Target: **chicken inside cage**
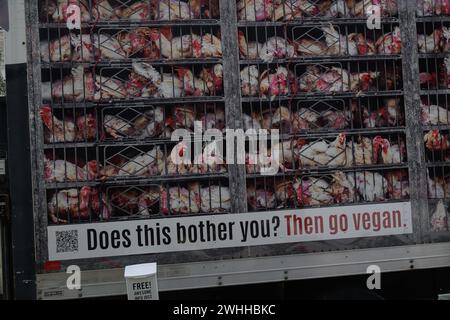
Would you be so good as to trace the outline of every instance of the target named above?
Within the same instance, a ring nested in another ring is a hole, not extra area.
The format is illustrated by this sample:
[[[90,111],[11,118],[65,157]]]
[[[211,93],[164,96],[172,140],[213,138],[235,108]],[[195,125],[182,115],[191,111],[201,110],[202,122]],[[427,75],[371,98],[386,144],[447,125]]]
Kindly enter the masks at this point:
[[[51,79],[58,77],[60,79],[42,83],[42,100],[49,102],[66,102],[101,101],[105,102],[117,100],[148,98],[177,98],[189,96],[218,96],[222,94],[223,88],[223,69],[221,64],[199,67],[155,67],[148,63],[140,62],[134,62],[131,68],[99,68],[99,73],[94,73],[89,69],[85,69],[82,65],[72,69],[69,74],[61,76],[62,72],[47,73],[46,76]]]
[[[225,213],[230,211],[231,207],[230,193],[228,187],[220,184],[211,185],[211,184],[188,183],[183,185],[167,185],[149,188],[135,187],[130,187],[126,189],[111,188],[110,198],[113,203],[113,207],[116,211],[117,215],[135,215],[139,216],[158,215],[198,214],[203,213]]]
[[[241,85],[241,94],[245,97],[254,97],[256,96],[273,99],[278,96],[294,96],[300,93],[312,93],[329,94],[371,92],[388,91],[398,91],[402,89],[402,75],[400,65],[393,61],[388,61],[381,63],[373,62],[344,63],[303,64],[301,63],[295,64],[292,70],[280,65],[267,68],[263,66],[250,65],[243,68],[240,73]]]
[[[324,93],[340,93],[353,92],[355,93],[364,92],[394,91],[402,89],[402,80],[401,67],[394,61],[387,61],[381,63],[366,61],[367,62],[349,63],[321,64],[311,65],[297,64],[295,67],[295,74],[297,75],[299,91],[309,93],[313,92]]]
[[[261,173],[261,168],[267,166],[267,162],[278,167],[280,172],[292,172],[314,168],[353,167],[362,166],[385,165],[400,165],[406,163],[406,147],[404,137],[400,134],[392,134],[385,136],[373,136],[349,135],[341,133],[336,136],[328,138],[323,137],[314,139],[309,138],[294,138],[285,140],[270,146],[268,157],[267,161],[262,161],[261,155],[257,156],[250,150],[246,156],[246,166],[248,174],[256,174]]]
[[[266,63],[270,63],[277,59],[286,59],[288,60],[303,57],[338,56],[368,56],[378,54],[400,54],[402,45],[400,30],[398,26],[391,24],[384,25],[382,31],[374,30],[368,30],[358,25],[343,26],[341,25],[332,25],[331,23],[318,27],[310,27],[296,26],[291,28],[271,27],[268,26],[263,29],[256,27],[250,27],[240,28],[238,39],[241,59],[255,60],[259,59]]]
[[[51,222],[56,224],[77,223],[93,221],[129,218],[163,217],[168,215],[229,213],[231,209],[231,197],[229,188],[219,180],[214,183],[210,182],[177,184],[171,185],[162,184],[154,185],[146,185],[116,186],[103,188],[95,187],[86,187],[51,191],[48,201],[48,212]]]
[[[147,27],[125,28],[110,28],[104,27],[88,33],[76,33],[72,31],[67,33],[63,30],[57,29],[41,34],[41,61],[46,63],[53,62],[88,62],[95,63],[111,61],[122,61],[130,59],[144,59],[148,60],[169,59],[208,58],[220,58],[222,54],[222,49],[220,35],[217,28],[209,27],[181,27],[167,27],[153,28]]]
[[[344,18],[353,17],[362,18],[368,16],[373,10],[373,6],[378,6],[383,16],[396,16],[398,11],[396,0],[301,0],[279,0],[275,1],[263,0],[237,0],[238,19],[242,21],[276,21],[311,18]]]
[[[415,0],[417,1],[416,5],[417,7],[416,12],[418,17],[437,16],[449,16],[450,14],[450,1],[448,0]]]
[[[422,110],[421,115],[421,121],[424,126],[433,126],[446,125],[450,124],[450,111],[448,110],[449,100],[448,102],[449,97],[446,95],[441,95],[432,94],[422,97],[421,106]]]
[[[126,179],[157,176],[172,175],[218,174],[227,172],[227,168],[224,154],[222,141],[213,141],[205,144],[199,154],[193,154],[191,146],[184,141],[174,145],[163,144],[165,145],[145,146],[109,147],[105,148],[104,156],[105,160],[101,172],[104,179],[115,179],[122,178]]]
[[[355,129],[364,129],[398,127],[404,126],[405,122],[404,111],[400,97],[382,98],[335,99],[315,101],[299,101],[273,102],[269,105],[257,103],[249,103],[244,105],[243,124],[243,129],[265,129],[267,130],[278,129],[281,134],[297,134],[311,132],[348,130]]]
[[[432,232],[443,232],[450,231],[450,224],[448,206],[447,200],[450,196],[450,173],[448,168],[440,167],[435,167],[428,169],[428,196],[431,201],[430,205],[433,207],[430,211],[430,226]]]
[[[74,14],[74,10],[72,6],[77,6],[80,11],[80,18],[81,22],[86,23],[94,22],[127,21],[139,22],[154,21],[192,20],[199,19],[218,19],[220,14],[219,5],[219,0],[131,0],[99,0],[95,1],[83,0],[40,0],[40,19],[42,22],[55,23],[67,22]]]
[[[431,206],[430,226],[432,232],[446,232],[450,231],[450,217],[448,208],[448,204],[443,201],[444,200],[439,200],[436,204]]]
[[[77,188],[58,190],[54,190],[50,192],[48,202],[47,204],[49,217],[52,223],[58,224],[61,223],[70,223],[85,222],[91,220],[108,220],[111,216],[112,208],[106,199],[106,194],[95,187],[85,186],[81,188]]]
[[[63,109],[59,110],[55,110],[49,105],[41,106],[40,114],[44,127],[45,143],[57,143],[81,141],[91,141],[97,139],[97,118],[95,110],[69,110]]]
[[[409,198],[409,183],[407,170],[388,171],[378,171],[380,172],[358,171],[350,172],[336,171],[320,175],[289,176],[269,178],[254,178],[248,179],[247,196],[249,206],[252,211],[264,211],[276,209],[301,208],[306,207],[340,205],[365,202],[381,202],[391,200],[405,200]]]

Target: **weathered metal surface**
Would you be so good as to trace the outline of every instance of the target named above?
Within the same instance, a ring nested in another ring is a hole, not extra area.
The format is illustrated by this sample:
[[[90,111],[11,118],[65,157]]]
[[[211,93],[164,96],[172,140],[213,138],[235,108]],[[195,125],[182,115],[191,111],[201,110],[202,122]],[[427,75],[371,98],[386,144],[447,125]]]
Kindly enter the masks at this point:
[[[428,204],[427,171],[421,119],[421,111],[419,73],[416,16],[416,8],[411,5],[411,1],[405,0],[399,0],[399,13],[402,42],[404,90],[406,125],[407,147],[409,164],[410,190],[413,212],[414,240],[417,244],[423,241],[422,234],[428,227]]]
[[[26,1],[25,6],[25,12],[27,24],[27,48],[28,70],[29,108],[30,132],[30,141],[31,163],[34,195],[33,203],[34,207],[35,235],[35,240],[37,269],[41,271],[42,263],[47,260],[47,229],[48,219],[47,215],[42,213],[47,211],[45,190],[43,188],[43,181],[44,159],[42,147],[44,143],[43,137],[44,137],[43,127],[39,116],[39,110],[41,103],[41,85],[40,56],[40,50],[38,20],[39,14],[38,5],[37,1]]]
[[[224,61],[223,59],[224,79],[224,87],[226,110],[226,116],[229,129],[237,129],[242,127],[242,117],[240,93],[240,83],[239,48],[236,27],[237,23],[236,10],[236,1],[222,1],[220,5],[221,20],[222,42]],[[244,165],[229,165],[230,177],[230,189],[233,203],[232,208],[235,213],[247,212],[247,206],[246,185],[245,180],[246,174]],[[235,154],[235,162],[237,159],[237,154]],[[242,150],[236,150],[237,153]]]

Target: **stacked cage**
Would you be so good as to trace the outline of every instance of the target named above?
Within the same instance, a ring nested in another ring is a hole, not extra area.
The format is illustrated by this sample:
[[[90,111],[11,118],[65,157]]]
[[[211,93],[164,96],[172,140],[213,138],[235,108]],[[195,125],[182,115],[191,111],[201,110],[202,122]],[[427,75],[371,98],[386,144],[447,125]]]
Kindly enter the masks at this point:
[[[450,124],[450,81],[450,1],[444,0],[423,1],[419,0],[417,4],[416,18],[417,22],[418,45],[421,93],[422,123],[425,147],[425,155],[428,178],[428,194],[430,211],[429,226],[433,236],[448,235],[450,224],[448,208],[448,201],[450,197],[450,140],[449,136]]]
[[[241,97],[244,129],[265,129],[272,133],[279,132],[279,142],[270,141],[268,161],[251,153],[252,148],[248,146],[246,157],[248,207],[250,211],[258,211],[404,201],[409,199],[409,185],[402,75],[402,46],[396,1],[345,1],[299,0],[273,1],[237,0],[237,8],[241,74]],[[278,157],[276,173],[268,175],[261,170]],[[379,18],[380,26],[371,28],[367,22],[374,13]]]
[[[42,89],[42,105],[40,110],[42,133],[41,165],[49,223],[81,223],[127,219],[213,213],[228,213],[231,208],[227,165],[218,145],[223,143],[222,132],[226,126],[223,90],[223,78],[219,7],[218,0],[195,1],[107,0],[94,1],[84,0],[40,0],[39,4],[40,14],[40,42]],[[203,143],[201,137],[208,128],[216,133],[208,143]]]

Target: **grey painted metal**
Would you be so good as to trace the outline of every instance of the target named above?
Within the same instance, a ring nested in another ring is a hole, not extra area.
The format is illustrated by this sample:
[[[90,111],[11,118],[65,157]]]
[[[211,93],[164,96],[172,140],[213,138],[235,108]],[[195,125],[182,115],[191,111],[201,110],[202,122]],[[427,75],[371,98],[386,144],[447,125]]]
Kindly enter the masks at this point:
[[[42,213],[47,212],[46,199],[44,186],[43,169],[44,159],[42,146],[44,145],[44,135],[43,128],[39,114],[39,110],[41,103],[41,84],[40,55],[39,28],[38,20],[39,16],[38,1],[26,1],[25,6],[27,29],[27,49],[28,71],[29,106],[30,138],[31,166],[33,174],[32,176],[33,190],[35,196],[33,200],[35,228],[35,238],[36,248],[35,252],[38,271],[42,264],[47,258],[47,229],[48,219],[47,215]]]
[[[24,11],[24,0],[8,0],[8,8],[10,24],[10,30],[6,33],[5,58],[5,63],[10,64],[27,63],[26,50],[26,27]]]
[[[311,279],[362,274],[366,274],[368,265],[376,264],[380,267],[383,273],[401,271],[413,269],[427,269],[433,267],[448,266],[450,262],[450,243],[440,244],[419,245],[361,250],[353,250],[330,253],[320,253],[290,256],[271,257],[205,262],[160,266],[158,270],[159,287],[161,291],[237,285],[258,283],[279,282],[289,280]],[[82,288],[78,291],[71,291],[66,288],[67,274],[63,273],[42,274],[37,277],[38,299],[51,299],[86,298],[102,296],[111,296],[126,295],[126,290],[123,275],[123,269],[83,271],[81,276]]]
[[[405,114],[408,158],[409,166],[410,188],[410,194],[412,205],[412,212],[414,228],[414,242],[419,243],[428,240],[423,238],[425,232],[429,226],[427,169],[425,155],[425,147],[423,141],[423,135],[421,119],[421,112],[420,93],[417,34],[416,14],[416,10],[415,6],[411,6],[411,0],[398,0],[399,16],[402,40],[403,68],[403,79],[405,107]]]
[[[221,1],[220,6],[221,26],[223,58],[224,84],[226,119],[228,127],[232,129],[242,128],[242,116],[240,92],[240,74],[238,37],[237,30],[236,1]],[[229,165],[230,179],[230,188],[232,203],[232,212],[238,213],[247,212],[246,172],[245,165]],[[236,160],[237,154],[235,154],[235,164]]]

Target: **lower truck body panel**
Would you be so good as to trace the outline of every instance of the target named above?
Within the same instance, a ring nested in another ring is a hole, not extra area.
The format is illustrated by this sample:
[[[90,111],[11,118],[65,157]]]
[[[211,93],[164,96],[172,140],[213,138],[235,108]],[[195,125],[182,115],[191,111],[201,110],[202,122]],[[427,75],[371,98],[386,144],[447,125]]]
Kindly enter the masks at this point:
[[[367,274],[367,268],[372,265],[378,266],[383,273],[412,270],[419,270],[435,268],[441,268],[450,266],[450,244],[429,244],[397,247],[306,254],[302,255],[277,256],[191,263],[183,263],[171,265],[160,265],[158,272],[158,284],[160,291],[171,291],[229,286],[297,280],[335,277]],[[69,275],[64,273],[37,274],[37,299],[62,299],[87,298],[126,295],[125,281],[123,276],[124,268],[81,271],[81,290],[68,290],[66,283]]]

